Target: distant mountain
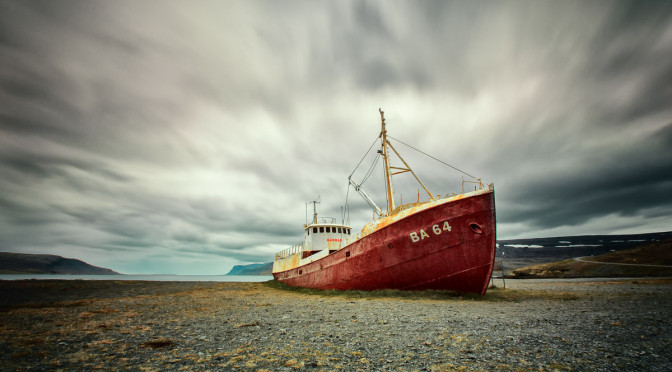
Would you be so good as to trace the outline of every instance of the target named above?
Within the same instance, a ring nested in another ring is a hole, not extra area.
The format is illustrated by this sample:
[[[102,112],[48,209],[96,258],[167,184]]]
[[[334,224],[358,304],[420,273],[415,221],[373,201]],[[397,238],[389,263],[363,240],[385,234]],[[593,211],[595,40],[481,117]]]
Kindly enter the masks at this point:
[[[609,252],[618,251],[672,238],[672,232],[660,232],[654,233],[619,235],[595,235],[573,236],[526,239],[504,240],[498,240],[498,256],[502,255],[506,258],[540,257],[559,258],[566,258],[604,254]]]
[[[524,267],[513,270],[512,277],[517,278],[567,278],[590,277],[644,277],[667,276],[672,275],[672,239],[650,243],[634,248],[612,252],[597,256],[576,258]]]
[[[98,267],[76,259],[66,258],[57,255],[37,254],[24,254],[18,253],[0,252],[0,274],[69,274],[92,275],[113,275],[118,273],[109,269]]]
[[[672,231],[652,233],[617,235],[589,235],[523,239],[497,240],[498,246],[495,260],[500,261],[505,275],[513,275],[513,270],[534,265],[569,259],[574,257],[593,256],[630,249],[639,246],[672,238]]]
[[[236,265],[225,275],[272,275],[272,270],[273,262],[258,264],[240,265]]]

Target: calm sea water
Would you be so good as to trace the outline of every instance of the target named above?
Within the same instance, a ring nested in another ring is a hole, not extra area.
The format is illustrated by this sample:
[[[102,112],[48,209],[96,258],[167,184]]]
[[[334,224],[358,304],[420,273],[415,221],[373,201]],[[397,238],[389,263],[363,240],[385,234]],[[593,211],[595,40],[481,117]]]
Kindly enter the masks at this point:
[[[4,274],[0,276],[0,280],[27,280],[31,279],[38,280],[114,280],[137,281],[163,281],[212,282],[262,282],[274,279],[271,275],[267,276],[228,275],[76,275],[54,274]]]

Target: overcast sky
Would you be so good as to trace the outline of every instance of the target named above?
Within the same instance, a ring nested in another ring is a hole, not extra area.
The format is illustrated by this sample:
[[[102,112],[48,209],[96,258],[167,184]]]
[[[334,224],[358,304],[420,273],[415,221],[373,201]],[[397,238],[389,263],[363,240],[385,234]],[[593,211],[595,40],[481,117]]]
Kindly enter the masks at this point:
[[[380,131],[379,107],[384,109],[390,135],[495,186],[499,239],[591,234],[643,233],[672,230],[672,1],[253,1],[184,1],[0,0],[0,251],[59,254],[125,273],[224,274],[235,264],[272,261],[274,252],[301,241],[307,202],[321,196],[320,214],[340,218],[348,189],[346,180]],[[460,191],[463,175],[400,144],[396,146],[436,195]],[[349,189],[350,223],[356,231],[371,218],[371,211],[355,191]],[[363,186],[381,204],[385,203],[379,170]],[[398,192],[407,200],[417,198],[417,185],[400,178]],[[359,182],[374,156],[368,156],[353,177]]]

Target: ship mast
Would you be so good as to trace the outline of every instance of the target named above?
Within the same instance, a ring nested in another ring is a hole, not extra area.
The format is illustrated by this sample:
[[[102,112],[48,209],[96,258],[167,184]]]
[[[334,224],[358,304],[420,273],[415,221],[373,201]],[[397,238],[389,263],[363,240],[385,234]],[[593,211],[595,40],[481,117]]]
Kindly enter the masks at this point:
[[[382,153],[384,160],[387,197],[387,216],[390,216],[395,209],[394,193],[392,185],[392,175],[408,172],[410,172],[428,195],[430,200],[435,200],[433,195],[392,145],[387,139],[387,134],[385,124],[384,113],[379,107],[379,111],[381,116],[381,125],[382,127],[380,136],[383,147]],[[390,166],[388,152],[388,146],[402,162],[407,168],[396,167]],[[391,173],[391,169],[397,170],[395,173]]]
[[[384,160],[385,174],[387,197],[387,215],[390,216],[395,208],[394,194],[392,185],[390,167],[387,146],[388,145],[386,129],[385,125],[384,112],[379,108],[381,119],[381,132],[380,136],[383,147],[383,156]]]

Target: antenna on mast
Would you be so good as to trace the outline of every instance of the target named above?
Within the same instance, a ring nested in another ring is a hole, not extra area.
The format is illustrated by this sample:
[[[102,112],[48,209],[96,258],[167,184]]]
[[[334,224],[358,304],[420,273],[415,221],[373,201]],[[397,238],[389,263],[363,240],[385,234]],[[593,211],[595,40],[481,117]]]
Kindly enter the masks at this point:
[[[320,200],[321,198],[319,194],[317,200],[316,200],[309,202],[313,204],[313,210],[314,214],[313,215],[313,219],[312,223],[315,224],[317,223],[317,219],[316,204],[320,203]]]

